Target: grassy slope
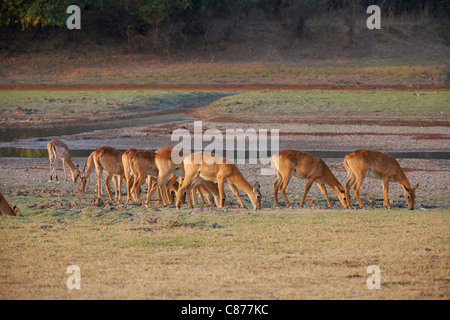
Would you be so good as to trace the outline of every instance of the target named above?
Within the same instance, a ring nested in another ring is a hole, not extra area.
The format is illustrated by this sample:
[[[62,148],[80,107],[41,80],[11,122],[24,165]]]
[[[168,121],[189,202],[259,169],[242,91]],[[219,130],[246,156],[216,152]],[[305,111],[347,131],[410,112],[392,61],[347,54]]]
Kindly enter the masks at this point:
[[[223,98],[197,111],[201,116],[222,119],[227,119],[231,121],[264,122],[330,121],[357,123],[360,120],[369,121],[373,124],[379,122],[387,124],[398,121],[405,122],[418,120],[431,124],[439,122],[448,123],[450,116],[450,110],[447,105],[450,98],[449,92],[420,92],[418,96],[415,92],[366,91],[268,91],[247,92]]]

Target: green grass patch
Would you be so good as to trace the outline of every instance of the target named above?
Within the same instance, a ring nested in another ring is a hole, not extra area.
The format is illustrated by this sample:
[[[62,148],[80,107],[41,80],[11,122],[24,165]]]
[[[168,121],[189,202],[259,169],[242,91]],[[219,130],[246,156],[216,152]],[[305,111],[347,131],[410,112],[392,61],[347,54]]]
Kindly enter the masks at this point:
[[[203,109],[204,115],[227,117],[233,119],[252,121],[275,121],[300,117],[306,119],[354,119],[379,120],[400,119],[404,121],[412,120],[437,121],[448,121],[450,117],[450,109],[447,104],[450,99],[450,92],[420,92],[418,95],[414,92],[366,91],[267,91],[247,92],[225,97],[212,103]]]

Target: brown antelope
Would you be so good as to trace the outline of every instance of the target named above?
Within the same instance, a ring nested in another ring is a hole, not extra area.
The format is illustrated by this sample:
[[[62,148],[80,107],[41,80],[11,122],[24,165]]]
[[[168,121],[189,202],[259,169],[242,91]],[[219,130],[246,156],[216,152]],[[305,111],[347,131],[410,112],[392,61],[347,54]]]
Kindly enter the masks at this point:
[[[122,179],[124,175],[124,170],[122,162],[122,154],[117,150],[111,147],[104,146],[95,151],[94,158],[94,163],[97,175],[97,186],[98,198],[102,197],[101,196],[102,172],[105,171],[107,175],[105,183],[106,189],[108,193],[109,197],[111,201],[113,200],[112,195],[110,188],[110,182],[112,178],[114,184],[115,190],[115,198],[121,201],[121,189]]]
[[[130,202],[132,193],[132,189],[134,184],[134,177],[131,166],[131,157],[139,150],[132,148],[130,148],[122,154],[122,161],[124,168],[124,174],[127,187],[127,202]],[[147,179],[147,184],[153,185],[152,184],[154,179],[152,176],[148,176]],[[161,197],[161,194],[159,188],[158,190],[158,198],[160,201]]]
[[[134,181],[134,177],[132,173],[131,166],[131,161],[130,163],[131,157],[139,150],[132,148],[130,148],[122,154],[122,165],[123,163],[125,181],[127,186],[127,201],[128,203],[131,199],[131,189],[133,185]]]
[[[224,204],[224,186],[227,182],[231,189],[236,196],[242,208],[246,208],[239,194],[237,187],[241,188],[249,197],[254,208],[256,210],[261,208],[261,198],[260,187],[257,182],[252,186],[243,176],[235,164],[231,163],[228,159],[211,153],[196,152],[184,158],[184,164],[185,178],[178,190],[176,207],[180,209],[180,195],[185,188],[189,204],[192,208],[192,204],[190,200],[191,190],[202,181],[199,178],[210,182],[217,181],[219,193],[218,207],[223,208]]]
[[[15,205],[13,209],[10,205],[9,205],[4,196],[0,193],[0,215],[1,217],[3,212],[4,213],[10,216],[21,216],[20,211]]]
[[[159,173],[158,177],[155,183],[150,190],[148,195],[148,199],[150,199],[153,193],[157,188],[161,188],[162,192],[166,194],[162,196],[164,206],[165,205],[169,205],[168,195],[168,191],[170,187],[174,184],[179,176],[184,177],[184,168],[183,163],[175,164],[172,160],[172,152],[175,148],[172,146],[167,146],[156,150],[155,163],[158,169]],[[183,149],[175,151],[179,152],[180,156],[183,157]]]
[[[132,174],[134,177],[134,182],[131,191],[136,202],[140,202],[139,188],[144,181],[148,176],[152,176],[156,179],[159,172],[157,167],[155,163],[155,157],[156,155],[154,151],[139,150],[132,155],[130,159],[130,166]],[[146,204],[148,204],[150,199],[149,195],[150,195],[149,191],[151,186],[151,182],[149,179],[147,182],[148,187],[147,198]],[[164,193],[162,196],[164,197]]]
[[[405,174],[396,159],[384,153],[374,150],[357,150],[346,156],[343,163],[349,178],[345,186],[345,190],[349,206],[350,204],[350,195],[349,191],[354,183],[353,190],[361,209],[364,207],[359,194],[359,190],[366,176],[367,177],[377,179],[381,179],[383,184],[384,201],[383,205],[385,209],[390,209],[388,197],[389,182],[398,182],[403,190],[405,198],[410,210],[414,210],[415,191],[419,185],[411,186]]]
[[[277,179],[273,185],[274,201],[274,206],[279,206],[277,194],[279,189],[287,207],[292,207],[287,198],[285,192],[287,186],[292,176],[301,179],[306,179],[306,183],[304,193],[301,201],[300,206],[303,207],[307,194],[315,181],[324,195],[329,207],[331,204],[327,194],[325,184],[331,187],[336,193],[339,199],[345,208],[348,208],[345,192],[345,190],[326,164],[323,160],[308,153],[300,151],[290,150],[284,150],[271,157],[271,164],[277,175]]]
[[[58,160],[62,161],[64,171],[65,179],[67,182],[67,177],[65,165],[66,163],[69,168],[72,174],[72,181],[76,183],[78,178],[80,174],[77,167],[73,163],[69,154],[69,150],[66,144],[58,140],[54,139],[47,144],[47,148],[49,156],[50,164],[50,173],[49,182],[53,181],[52,180],[53,172],[55,173],[55,178],[58,182],[57,170],[57,166]]]
[[[175,151],[182,160],[186,156],[186,155],[183,149],[179,148],[175,148],[172,146],[166,146],[157,150],[156,153],[155,162],[159,170],[158,179],[150,191],[150,198],[156,188],[160,188],[166,192],[166,197],[169,198],[169,193],[169,189],[178,190],[176,180],[180,177],[185,177],[184,165],[183,160],[177,165],[172,159],[172,155]],[[203,204],[206,204],[203,194],[207,195],[207,201],[211,204],[213,196],[217,206],[219,194],[218,189],[215,183],[210,183],[200,180],[199,185],[192,189],[192,193],[198,193],[200,196]],[[180,201],[184,203],[185,197],[184,192],[181,196]],[[165,206],[170,204],[174,201],[170,198],[168,203],[163,203]],[[194,196],[195,203],[197,204],[197,198]]]

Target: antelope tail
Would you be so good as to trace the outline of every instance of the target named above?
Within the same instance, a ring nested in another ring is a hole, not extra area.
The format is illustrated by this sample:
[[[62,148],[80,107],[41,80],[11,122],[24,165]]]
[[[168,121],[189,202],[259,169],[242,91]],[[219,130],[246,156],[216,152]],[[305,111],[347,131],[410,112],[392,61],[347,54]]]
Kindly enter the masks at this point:
[[[52,153],[52,157],[56,157],[55,158],[57,157],[56,149],[54,145],[52,145],[51,148]]]
[[[347,173],[347,177],[350,177],[352,173],[352,171],[349,166],[347,162],[348,161],[347,156],[344,159],[343,164],[345,169]]]
[[[276,154],[272,156],[270,162],[271,160],[271,166],[275,172],[277,174],[278,174],[279,168],[279,156],[280,155]]]

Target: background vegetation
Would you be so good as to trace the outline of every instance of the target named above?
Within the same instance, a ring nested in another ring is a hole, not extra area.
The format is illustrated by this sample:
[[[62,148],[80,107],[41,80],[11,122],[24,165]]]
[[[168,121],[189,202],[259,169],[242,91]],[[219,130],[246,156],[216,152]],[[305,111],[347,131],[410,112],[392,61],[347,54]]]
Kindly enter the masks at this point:
[[[2,49],[13,49],[12,43],[38,38],[52,38],[62,32],[68,33],[65,23],[70,14],[65,13],[69,4],[76,4],[81,7],[82,29],[89,29],[90,36],[101,42],[106,38],[126,42],[131,50],[145,50],[149,49],[166,52],[174,48],[184,47],[200,40],[203,45],[216,45],[230,40],[244,31],[244,26],[254,20],[251,16],[257,11],[260,20],[276,22],[291,39],[304,39],[317,36],[307,21],[318,16],[325,17],[325,23],[334,24],[329,15],[337,15],[345,25],[347,41],[350,45],[357,41],[356,22],[362,16],[366,17],[366,7],[372,4],[380,5],[384,17],[398,17],[406,15],[413,16],[417,19],[431,18],[441,22],[441,35],[448,38],[450,2],[434,0],[361,0],[223,0],[128,0],[124,1],[108,0],[80,0],[76,1],[62,0],[4,0],[0,12],[0,27],[2,43],[6,44]],[[324,32],[333,32],[333,25],[330,30]]]

